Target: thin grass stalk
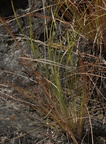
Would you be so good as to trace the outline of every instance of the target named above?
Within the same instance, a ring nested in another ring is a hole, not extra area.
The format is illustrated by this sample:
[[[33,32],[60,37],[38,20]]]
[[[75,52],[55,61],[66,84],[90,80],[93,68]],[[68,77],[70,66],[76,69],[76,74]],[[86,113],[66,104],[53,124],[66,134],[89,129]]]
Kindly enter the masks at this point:
[[[81,103],[79,116],[80,118],[78,123],[78,127],[77,131],[80,138],[82,137],[83,127],[84,129],[84,123],[85,119],[84,118],[86,114],[85,104],[86,106],[89,100],[89,96],[87,88],[88,90],[87,80],[88,82],[86,74],[83,74],[82,77],[82,91],[83,93],[82,94]],[[85,67],[83,61],[81,57],[80,56],[80,61],[81,71],[82,73],[86,73]]]
[[[11,0],[11,4],[14,15],[14,16],[19,28],[20,28],[21,33],[23,36],[27,41],[27,42],[29,46],[29,40],[28,40],[26,35],[25,34],[19,21],[19,19],[17,15],[14,7],[13,0]],[[32,41],[33,37],[32,35],[33,35],[31,28],[32,30],[32,25],[31,27],[32,23],[31,19],[32,13],[29,13],[29,16],[28,14],[29,18],[30,32],[30,46],[32,49],[33,51],[33,41],[32,43],[33,39]]]
[[[29,20],[30,32],[30,43],[32,52],[34,56],[35,57],[36,57],[35,48],[34,42],[33,41],[34,37],[33,36],[33,32],[32,19],[32,14],[33,13],[29,14]]]
[[[19,21],[14,7],[13,0],[11,0],[11,4],[14,15],[16,21],[20,29],[22,34],[25,36],[25,35]]]

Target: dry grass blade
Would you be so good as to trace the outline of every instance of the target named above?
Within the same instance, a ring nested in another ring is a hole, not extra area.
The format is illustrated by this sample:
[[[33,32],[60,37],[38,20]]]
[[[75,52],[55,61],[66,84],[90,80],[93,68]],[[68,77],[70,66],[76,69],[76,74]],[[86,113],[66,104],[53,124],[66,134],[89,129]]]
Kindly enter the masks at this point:
[[[58,1],[54,0],[57,2],[58,6],[62,14],[65,18],[66,19],[72,23],[74,28],[77,33],[81,34],[87,38],[93,43],[96,43],[98,45],[103,45],[104,43],[104,47],[102,48],[106,49],[105,42],[106,44],[106,2],[103,0],[97,1],[99,0],[90,1],[88,0],[85,2],[86,1],[76,2],[74,0],[68,1],[66,0],[62,1]]]

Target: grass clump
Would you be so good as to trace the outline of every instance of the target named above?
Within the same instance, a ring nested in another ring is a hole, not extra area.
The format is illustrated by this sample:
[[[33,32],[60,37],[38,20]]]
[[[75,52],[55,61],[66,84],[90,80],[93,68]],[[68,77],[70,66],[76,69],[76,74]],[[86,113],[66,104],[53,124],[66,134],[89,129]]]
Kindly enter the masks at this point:
[[[67,134],[69,138],[71,138],[74,143],[78,144],[81,140],[84,135],[84,126],[85,122],[90,116],[88,108],[88,103],[91,98],[91,89],[92,83],[91,79],[94,79],[90,75],[94,75],[92,70],[90,73],[89,64],[88,62],[87,66],[83,59],[83,55],[79,49],[79,40],[81,36],[86,38],[94,44],[98,44],[97,45],[100,49],[103,44],[105,49],[105,27],[106,15],[104,12],[106,11],[105,6],[105,1],[101,0],[100,1],[96,0],[83,2],[76,2],[73,0],[69,1],[65,0],[63,1],[59,1],[55,0],[57,5],[56,9],[50,9],[52,14],[50,23],[50,27],[46,24],[47,20],[46,16],[44,16],[44,20],[46,26],[44,35],[46,35],[46,40],[39,43],[44,46],[38,47],[34,38],[33,33],[32,21],[34,14],[30,13],[29,12],[30,30],[29,38],[23,34],[27,40],[30,44],[32,52],[34,56],[33,58],[30,58],[24,54],[19,59],[20,62],[27,71],[31,83],[34,83],[35,87],[28,87],[24,88],[16,86],[11,87],[18,92],[17,96],[13,96],[13,99],[29,105],[33,107],[33,109],[42,114],[45,118],[49,118],[47,124],[52,127],[56,127],[59,128]],[[5,22],[2,19],[2,22],[6,27],[8,31],[19,47],[21,46],[17,42],[14,36],[8,28]],[[20,26],[16,13],[13,7],[15,17],[18,24]],[[58,17],[58,12],[62,12],[62,16]],[[60,19],[62,18],[67,19],[69,22]],[[35,63],[37,63],[38,68],[35,68]],[[92,144],[93,142],[93,133],[92,135]],[[98,77],[100,75],[95,75]]]

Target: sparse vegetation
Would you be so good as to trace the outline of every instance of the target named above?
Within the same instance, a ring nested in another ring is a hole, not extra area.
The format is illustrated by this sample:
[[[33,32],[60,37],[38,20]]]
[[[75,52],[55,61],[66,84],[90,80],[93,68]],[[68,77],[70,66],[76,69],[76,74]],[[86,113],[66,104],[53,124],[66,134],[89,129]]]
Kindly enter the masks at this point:
[[[62,1],[60,0],[55,0],[53,5],[52,3],[48,8],[43,2],[43,10],[45,15],[43,15],[44,21],[44,41],[34,39],[33,28],[32,22],[34,15],[34,10],[25,15],[29,17],[29,29],[30,33],[28,37],[25,35],[19,22],[18,17],[15,11],[14,6],[11,0],[14,16],[19,26],[22,33],[22,38],[24,38],[30,46],[32,51],[33,57],[28,57],[25,53],[17,40],[11,30],[10,30],[6,21],[1,18],[0,19],[2,23],[9,33],[22,52],[22,57],[19,57],[19,61],[21,65],[25,68],[28,74],[27,77],[32,84],[37,86],[31,86],[21,87],[17,85],[9,83],[9,84],[2,83],[3,86],[7,86],[15,90],[15,94],[11,97],[7,96],[9,98],[31,106],[34,110],[41,114],[41,115],[46,120],[45,124],[51,128],[55,129],[56,128],[67,134],[68,138],[72,140],[75,144],[83,143],[85,135],[85,125],[87,121],[89,121],[91,137],[92,144],[94,144],[93,130],[92,125],[91,118],[94,114],[92,108],[88,105],[93,102],[92,96],[94,97],[95,92],[96,98],[100,96],[104,101],[105,97],[103,93],[104,82],[106,78],[105,75],[105,67],[103,59],[103,54],[106,47],[106,4],[105,0],[88,0],[79,2],[74,0],[69,1],[67,0]],[[51,13],[51,17],[47,17],[45,12],[46,10]],[[10,75],[18,76],[14,73],[3,71]],[[88,45],[84,48],[84,44]],[[43,18],[39,14],[38,18],[39,17]],[[89,43],[92,43],[91,47]],[[104,106],[101,108],[105,109]],[[48,23],[48,18],[50,20]],[[101,82],[98,84],[99,80]]]

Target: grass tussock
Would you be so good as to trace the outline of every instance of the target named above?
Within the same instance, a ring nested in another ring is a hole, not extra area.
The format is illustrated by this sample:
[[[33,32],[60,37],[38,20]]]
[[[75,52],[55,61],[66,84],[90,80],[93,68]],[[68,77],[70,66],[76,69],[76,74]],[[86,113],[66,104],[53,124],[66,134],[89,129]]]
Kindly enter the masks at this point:
[[[103,66],[98,62],[98,57],[82,52],[79,48],[80,44],[79,43],[80,37],[84,37],[94,44],[97,44],[99,48],[103,45],[106,50],[105,45],[106,23],[105,25],[106,17],[106,2],[102,0],[98,1],[99,0],[82,2],[76,2],[73,0],[69,1],[65,0],[64,1],[58,0],[60,1],[54,0],[57,6],[55,10],[50,7],[49,8],[51,15],[50,25],[48,28],[47,22],[47,18],[44,14],[44,34],[46,38],[44,42],[38,41],[34,39],[32,23],[33,18],[34,14],[32,12],[27,15],[29,18],[29,37],[25,35],[18,20],[13,4],[12,5],[14,13],[14,16],[20,28],[22,35],[27,41],[31,48],[33,54],[33,58],[29,58],[24,52],[22,48],[9,28],[5,20],[1,19],[0,20],[16,43],[21,50],[23,55],[19,59],[20,64],[23,66],[28,75],[27,76],[17,75],[14,73],[3,71],[5,74],[13,76],[27,78],[29,81],[30,85],[22,86],[14,85],[10,83],[2,83],[1,87],[7,87],[14,90],[14,94],[11,96],[5,92],[3,95],[8,98],[29,105],[36,111],[40,113],[44,118],[48,120],[47,125],[51,127],[60,129],[65,132],[71,140],[77,144],[81,141],[84,134],[84,125],[86,120],[89,119],[90,123],[92,139],[92,144],[93,144],[93,135],[89,109],[88,105],[92,95],[95,89],[99,96],[100,92],[95,84],[96,80],[100,78],[105,79],[105,76],[101,76],[101,69],[105,71]],[[93,63],[85,61],[84,59],[93,59]],[[43,9],[45,15],[45,3],[43,3]],[[59,31],[62,36],[59,39],[58,35]],[[43,47],[39,47],[36,42],[38,42]],[[95,69],[99,69],[96,74]],[[62,12],[60,17],[59,12]],[[68,22],[62,19],[67,19]],[[36,69],[35,64],[38,64]]]

